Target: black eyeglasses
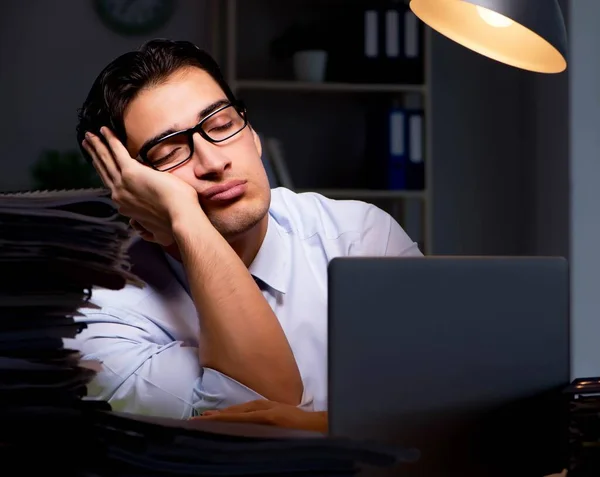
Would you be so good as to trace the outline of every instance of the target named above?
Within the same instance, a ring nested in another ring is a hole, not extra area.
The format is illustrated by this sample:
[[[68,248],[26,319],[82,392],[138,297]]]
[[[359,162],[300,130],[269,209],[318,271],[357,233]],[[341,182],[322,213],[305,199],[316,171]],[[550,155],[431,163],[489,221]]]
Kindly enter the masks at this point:
[[[138,159],[156,170],[164,172],[178,167],[189,160],[194,152],[193,134],[198,133],[207,141],[216,144],[231,138],[243,130],[248,124],[245,106],[240,102],[228,104],[211,113],[200,121],[195,127],[172,133],[162,138],[158,142],[147,145],[139,152]]]

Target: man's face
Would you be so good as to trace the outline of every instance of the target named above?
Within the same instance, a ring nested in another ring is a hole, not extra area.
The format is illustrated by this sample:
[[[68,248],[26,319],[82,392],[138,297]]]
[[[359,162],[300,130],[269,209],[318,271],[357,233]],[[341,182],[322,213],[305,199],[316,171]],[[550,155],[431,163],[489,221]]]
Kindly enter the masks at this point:
[[[189,161],[167,172],[175,175],[189,184],[198,192],[200,205],[216,229],[226,238],[233,238],[247,231],[260,222],[268,211],[270,200],[270,189],[268,179],[261,160],[261,146],[258,136],[249,126],[236,135],[217,144],[207,141],[197,133],[193,135],[194,153]],[[129,104],[124,115],[124,123],[127,136],[127,149],[132,157],[136,157],[144,143],[170,130],[177,131],[194,127],[202,119],[199,114],[216,103],[227,99],[223,91],[209,74],[198,68],[188,67],[176,72],[165,82],[141,91]],[[232,198],[223,193],[210,196],[210,189],[216,186],[236,184],[241,181],[242,185],[232,190]]]

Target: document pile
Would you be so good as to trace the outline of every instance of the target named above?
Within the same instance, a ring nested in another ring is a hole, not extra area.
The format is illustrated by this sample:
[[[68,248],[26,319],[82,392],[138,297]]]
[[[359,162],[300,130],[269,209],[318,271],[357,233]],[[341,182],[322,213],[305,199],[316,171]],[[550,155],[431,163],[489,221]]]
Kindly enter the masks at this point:
[[[83,362],[75,351],[65,347],[63,338],[74,338],[83,328],[73,320],[79,308],[93,306],[90,290],[94,287],[120,289],[130,282],[139,283],[129,270],[127,251],[131,235],[104,190],[79,190],[0,195],[0,445],[0,455],[4,468],[15,466],[23,476],[40,472],[82,477],[195,476],[341,476],[354,474],[364,465],[385,466],[417,459],[418,453],[410,449],[399,449],[313,433],[255,425],[153,418],[115,412],[107,402],[86,400],[86,386],[99,370],[102,363]]]
[[[49,193],[39,192],[0,195],[0,319],[0,402],[4,409],[33,405],[71,406],[80,405],[86,383],[94,376],[93,363],[81,363],[77,353],[63,347],[63,338],[74,338],[83,327],[74,320],[78,308],[86,304],[92,285],[117,289],[122,288],[130,276],[126,268],[126,248],[129,232],[126,224],[116,219],[118,215],[112,203],[102,190],[88,190]]]
[[[582,378],[574,380],[565,392],[569,395],[569,421],[568,425],[569,433],[569,477],[596,477],[600,475],[600,377]]]

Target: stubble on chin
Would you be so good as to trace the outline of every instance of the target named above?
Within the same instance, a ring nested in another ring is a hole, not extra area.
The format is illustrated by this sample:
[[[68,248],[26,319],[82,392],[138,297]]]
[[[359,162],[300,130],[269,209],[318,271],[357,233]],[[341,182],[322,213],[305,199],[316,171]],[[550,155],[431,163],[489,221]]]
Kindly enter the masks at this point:
[[[251,230],[258,225],[268,212],[268,207],[263,206],[245,210],[235,211],[222,210],[207,213],[210,222],[215,228],[226,240],[230,241],[240,237]]]

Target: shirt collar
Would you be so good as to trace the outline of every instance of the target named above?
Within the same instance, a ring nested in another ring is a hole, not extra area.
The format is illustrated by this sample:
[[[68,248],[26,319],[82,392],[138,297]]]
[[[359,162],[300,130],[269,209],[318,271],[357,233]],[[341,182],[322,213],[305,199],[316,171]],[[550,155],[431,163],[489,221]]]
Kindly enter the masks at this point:
[[[262,244],[254,260],[249,268],[250,273],[256,278],[271,288],[281,293],[285,294],[288,288],[290,264],[289,244],[286,233],[269,213],[267,231]],[[185,271],[183,265],[169,254],[165,252],[166,257],[177,278],[184,287],[189,292],[189,287]]]
[[[266,234],[258,253],[249,268],[250,273],[271,288],[281,293],[286,293],[288,288],[289,281],[290,263],[289,242],[287,239],[287,234],[279,225],[269,212],[268,219],[268,225]]]

